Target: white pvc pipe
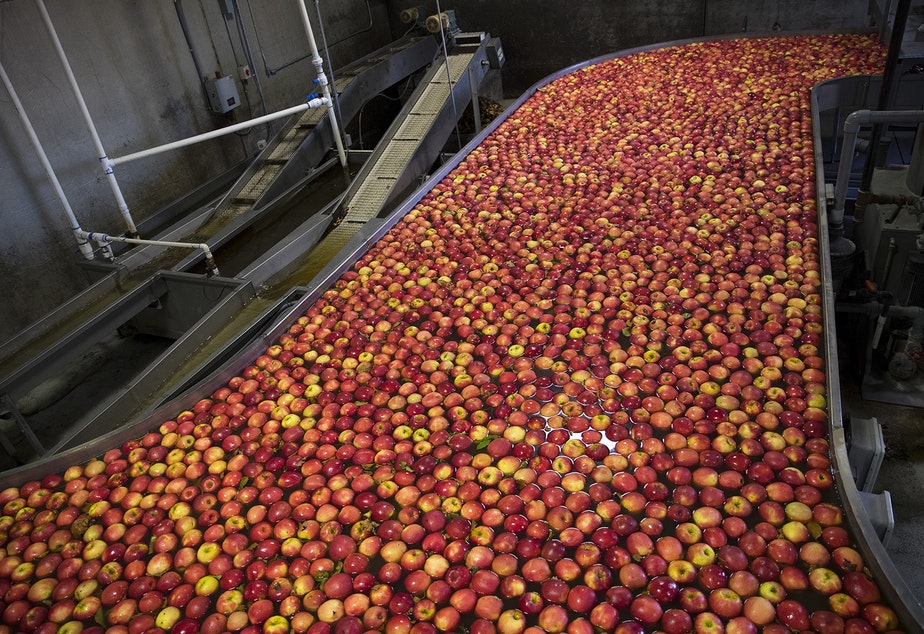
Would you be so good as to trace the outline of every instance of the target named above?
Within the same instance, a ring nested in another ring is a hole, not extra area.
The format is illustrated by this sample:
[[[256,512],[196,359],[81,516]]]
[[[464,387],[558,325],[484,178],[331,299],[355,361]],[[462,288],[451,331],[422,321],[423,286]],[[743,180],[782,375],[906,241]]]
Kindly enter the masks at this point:
[[[137,236],[138,232],[111,165],[79,87],[64,50],[44,3],[43,0],[35,0],[63,66],[82,115],[93,140],[99,159],[124,221],[130,236]]]
[[[305,0],[296,0],[304,25],[312,57],[312,62],[316,70],[318,84],[321,89],[323,98],[332,105],[331,93],[328,81],[323,69],[323,60],[320,55],[313,32]],[[342,167],[347,167],[347,157],[341,136],[337,118],[333,108],[328,105],[328,115],[331,125],[332,132]]]
[[[91,261],[95,258],[92,246],[84,236],[80,226],[40,141],[1,61],[0,64],[0,75],[9,95],[38,156],[41,164],[49,178],[60,203],[70,224],[80,251],[84,258]]]
[[[201,249],[204,253],[206,259],[206,263],[212,274],[219,275],[219,271],[209,246],[205,243],[194,243],[166,241],[131,238],[120,236],[112,236],[106,233],[88,232],[82,232],[87,239],[95,241],[102,246],[106,245],[110,242],[121,242],[130,244],[145,245],[149,245],[178,248]]]
[[[858,132],[863,125],[882,123],[917,123],[924,122],[924,110],[890,111],[858,110],[847,116],[844,125],[844,132],[839,167],[835,183],[834,202],[830,214],[830,221],[834,230],[842,227],[845,211],[845,202],[857,139]]]
[[[229,134],[269,121],[328,104],[324,99],[318,98],[296,106],[273,113],[191,137],[111,159],[110,164],[116,165],[158,154]]]

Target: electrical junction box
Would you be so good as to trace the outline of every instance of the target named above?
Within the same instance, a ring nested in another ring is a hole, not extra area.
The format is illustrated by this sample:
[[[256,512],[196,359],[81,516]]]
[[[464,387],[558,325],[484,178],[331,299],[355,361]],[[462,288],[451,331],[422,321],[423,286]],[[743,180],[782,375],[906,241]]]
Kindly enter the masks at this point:
[[[225,113],[237,108],[240,104],[240,98],[233,76],[224,76],[206,80],[206,87],[212,111],[216,113]]]
[[[491,69],[498,70],[502,68],[505,62],[505,57],[500,38],[494,37],[489,40],[486,49],[486,53]]]

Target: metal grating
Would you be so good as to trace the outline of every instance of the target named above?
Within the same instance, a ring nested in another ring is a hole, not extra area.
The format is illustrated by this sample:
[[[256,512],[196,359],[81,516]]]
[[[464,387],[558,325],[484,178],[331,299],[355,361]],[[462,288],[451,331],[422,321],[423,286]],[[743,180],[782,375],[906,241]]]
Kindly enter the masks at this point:
[[[309,127],[316,126],[322,119],[326,112],[326,108],[315,108],[303,112],[296,125],[293,129],[300,127]]]
[[[353,198],[348,203],[348,213],[346,219],[350,221],[366,221],[375,217],[381,209],[384,202],[393,188],[395,182],[393,178],[384,178],[377,175],[370,175],[365,179]]]
[[[413,140],[418,142],[424,137],[431,127],[433,122],[433,116],[413,113],[410,113],[394,136],[395,140]]]
[[[291,158],[308,135],[307,129],[303,129],[301,134],[293,138],[289,138],[279,143],[270,155],[267,160],[272,161],[287,161]]]
[[[348,210],[344,224],[350,222],[367,221],[377,216],[393,190],[395,184],[419,148],[421,141],[429,131],[435,119],[446,103],[450,93],[443,68],[428,84],[399,127],[394,136],[382,149],[371,171],[361,183],[347,204]],[[450,73],[455,81],[464,74],[473,56],[468,54],[451,57],[449,61]]]
[[[286,132],[283,136],[280,142],[286,142],[290,141],[294,139],[299,135],[300,131],[296,128],[293,127]]]
[[[380,177],[386,176],[396,178],[404,169],[414,155],[419,146],[419,139],[409,139],[403,140],[395,139],[385,147],[380,159],[380,164],[383,169],[376,170],[375,174]]]
[[[449,74],[452,79],[453,83],[457,82],[465,72],[473,56],[471,53],[467,55],[454,55],[449,58]],[[441,71],[434,79],[433,84],[446,84],[446,65],[444,61],[441,65]]]
[[[240,199],[251,199],[255,201],[265,190],[267,184],[271,183],[282,169],[282,165],[270,164],[265,164],[262,169],[256,172],[235,198]]]
[[[252,209],[252,203],[247,201],[240,201],[236,199],[225,207],[221,209],[206,223],[199,228],[199,233],[203,236],[202,241],[206,241],[210,237],[222,226],[232,219],[242,215]]]
[[[412,113],[417,114],[423,114],[435,116],[446,102],[450,92],[447,84],[436,85],[432,84],[427,87],[419,102],[415,106]]]
[[[346,246],[349,241],[357,232],[362,225],[358,223],[343,222],[336,227],[326,236],[325,241],[329,247],[339,250]]]

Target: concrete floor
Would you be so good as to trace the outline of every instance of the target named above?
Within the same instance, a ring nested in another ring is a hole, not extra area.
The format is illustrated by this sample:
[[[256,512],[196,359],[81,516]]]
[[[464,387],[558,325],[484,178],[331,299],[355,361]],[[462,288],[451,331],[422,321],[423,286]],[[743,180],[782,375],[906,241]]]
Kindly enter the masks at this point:
[[[860,401],[851,405],[851,411],[857,416],[876,416],[882,425],[886,449],[885,456],[875,491],[886,490],[890,492],[895,518],[895,529],[889,544],[888,550],[907,584],[915,593],[920,603],[924,606],[924,569],[920,566],[924,558],[924,464],[924,436],[921,429],[924,414],[922,410],[868,401]]]
[[[895,524],[887,549],[907,585],[917,598],[919,603],[924,607],[924,568],[920,565],[924,560],[924,473],[924,434],[921,427],[924,422],[924,410],[886,403],[864,400],[859,387],[849,380],[841,380],[846,411],[854,418],[875,418],[881,423],[886,450],[874,492],[888,491],[891,497]]]

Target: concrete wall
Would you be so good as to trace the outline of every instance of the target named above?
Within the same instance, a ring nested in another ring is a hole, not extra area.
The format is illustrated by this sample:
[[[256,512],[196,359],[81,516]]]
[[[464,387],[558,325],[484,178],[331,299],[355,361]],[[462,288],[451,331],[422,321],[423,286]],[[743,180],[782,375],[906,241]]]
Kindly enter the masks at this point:
[[[461,30],[484,30],[501,37],[508,62],[503,74],[504,89],[509,97],[517,96],[537,81],[554,72],[579,62],[620,50],[648,44],[688,38],[745,31],[770,31],[777,22],[784,30],[854,30],[868,27],[867,0],[528,0],[441,0],[440,7],[443,11],[455,9]],[[388,0],[393,30],[400,33],[406,26],[396,19],[401,10],[417,6],[424,17],[436,13],[436,2],[432,0]]]
[[[46,4],[109,157],[116,157],[264,114],[254,81],[237,85],[244,104],[228,116],[211,115],[171,0],[46,0]],[[56,306],[87,283],[73,236],[6,91],[0,87],[0,276],[0,342]],[[113,195],[102,173],[91,139],[35,3],[30,0],[0,1],[0,59],[28,113],[75,213],[85,229],[118,233],[124,230]],[[310,83],[314,75],[310,60],[292,61],[307,54],[307,41],[295,0],[238,0],[242,20],[270,112],[294,105],[315,90]],[[246,136],[231,136],[116,167],[116,174],[134,218],[142,219],[254,153],[263,127]],[[334,66],[342,65],[391,41],[384,0],[319,0]],[[237,18],[222,11],[232,0],[187,0],[182,3],[204,74],[236,74],[238,65],[246,63]],[[308,1],[309,14],[316,22],[315,3]]]

